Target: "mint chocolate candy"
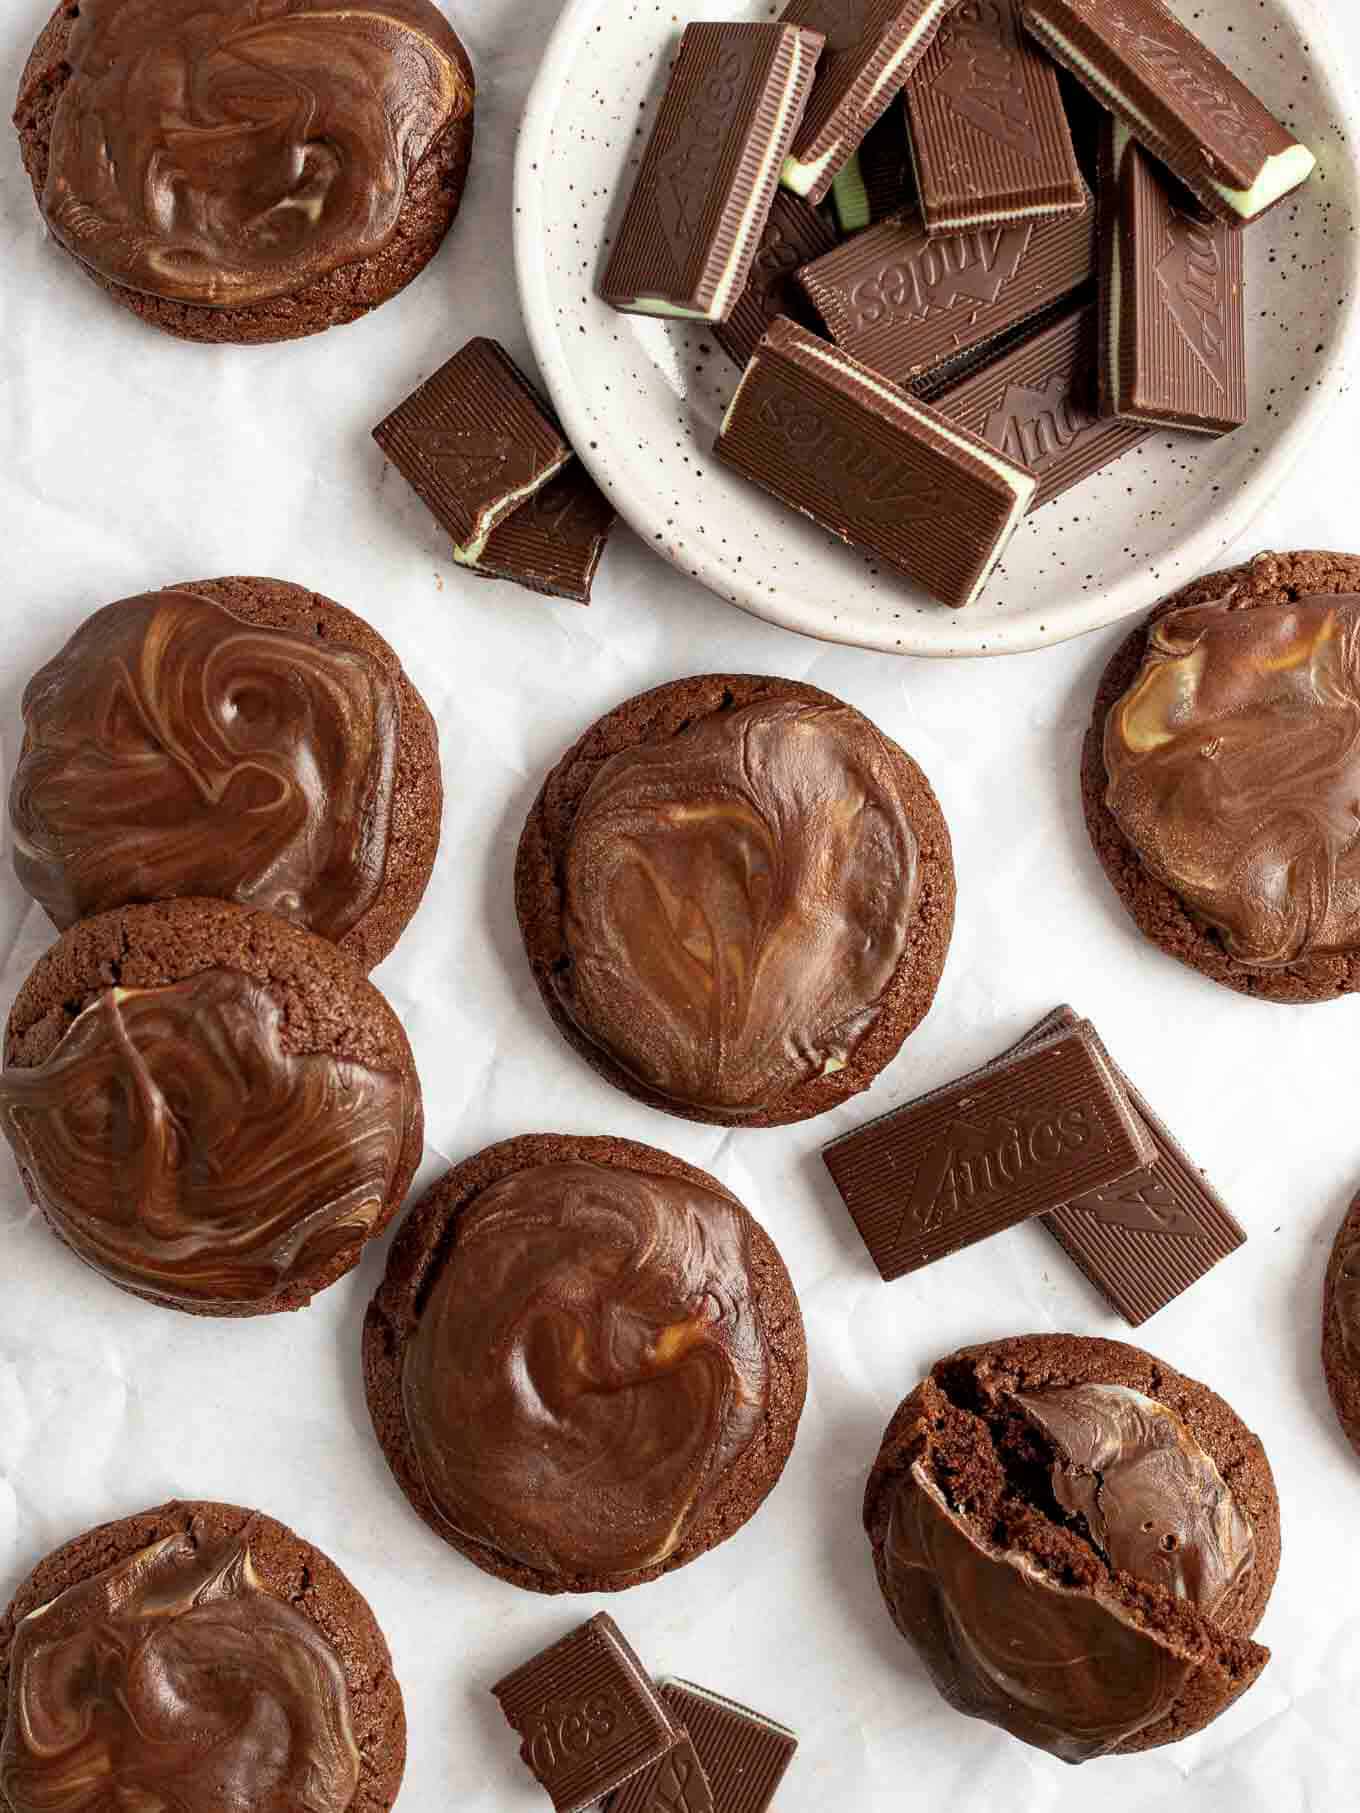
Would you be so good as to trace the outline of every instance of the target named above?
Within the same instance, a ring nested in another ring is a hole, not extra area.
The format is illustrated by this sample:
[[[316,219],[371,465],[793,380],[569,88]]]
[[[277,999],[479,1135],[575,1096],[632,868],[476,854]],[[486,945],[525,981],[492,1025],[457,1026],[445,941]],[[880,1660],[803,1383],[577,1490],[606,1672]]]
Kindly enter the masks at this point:
[[[470,341],[375,428],[372,436],[452,538],[454,559],[461,564],[476,565],[494,528],[540,490],[573,456],[556,420],[500,344],[480,336]]]
[[[684,32],[648,145],[599,287],[601,298],[621,312],[725,321],[742,297],[777,188],[781,166],[806,105],[822,43],[821,35],[782,23],[691,24]]]
[[[672,1680],[663,1683],[659,1692],[670,1713],[685,1727],[686,1739],[661,1762],[632,1779],[609,1803],[608,1813],[765,1813],[797,1749],[797,1737],[784,1726],[733,1701],[690,1683]]]
[[[957,232],[970,227],[1086,210],[1089,195],[1080,171],[1054,65],[1022,31],[1019,0],[965,0],[952,11],[904,90],[922,213],[928,234]]]
[[[798,280],[838,346],[895,383],[911,383],[985,345],[1069,296],[1095,275],[1095,210],[1082,213],[978,228],[945,237],[929,237],[918,213],[907,211],[862,233],[800,271]]]
[[[1317,162],[1205,44],[1156,0],[1022,0],[1025,27],[1051,56],[1063,66],[1213,213],[1237,227],[1253,222],[1304,183]]]
[[[1121,122],[1109,120],[1102,149],[1100,290],[1101,312],[1100,406],[1103,415],[1213,435],[1226,434],[1247,421],[1248,410],[1242,239],[1233,228],[1206,211],[1147,154]]]
[[[816,324],[812,309],[794,281],[798,268],[835,248],[837,235],[819,211],[782,189],[776,194],[745,288],[726,322],[714,326],[714,335],[725,354],[744,367],[771,323],[783,314],[810,326]]]
[[[813,203],[821,201],[830,191],[835,178],[900,91],[957,0],[790,0],[782,15],[784,23],[816,31],[825,38],[825,48],[810,101],[781,174],[784,186]]]
[[[1003,454],[1030,467],[1040,479],[1032,509],[1043,507],[1149,438],[1155,429],[1140,422],[1101,418],[1096,412],[1098,312],[1092,302],[1069,307],[1055,320],[932,397],[933,407],[978,435]]]
[[[600,1613],[508,1675],[491,1689],[512,1728],[521,1736],[521,1758],[550,1797],[557,1813],[582,1813],[632,1777],[671,1752],[683,1735],[632,1648],[608,1613]]]
[[[882,1277],[890,1281],[1149,1166],[1157,1156],[1154,1142],[1125,1099],[1124,1089],[1089,1023],[1082,1021],[1014,1051],[993,1065],[931,1093],[828,1145],[822,1154],[825,1163]]]
[[[745,372],[722,426],[715,451],[726,463],[835,534],[874,553],[948,606],[965,607],[979,596],[1036,492],[1035,475],[795,323],[780,318],[766,334]]]

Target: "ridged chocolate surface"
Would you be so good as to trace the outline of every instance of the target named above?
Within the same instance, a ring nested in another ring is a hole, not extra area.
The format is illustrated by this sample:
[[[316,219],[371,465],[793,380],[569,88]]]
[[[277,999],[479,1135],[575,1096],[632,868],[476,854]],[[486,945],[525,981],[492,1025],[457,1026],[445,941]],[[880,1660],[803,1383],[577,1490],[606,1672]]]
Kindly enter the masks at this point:
[[[1153,1163],[1156,1147],[1132,1113],[1089,1023],[1079,1022],[845,1136],[824,1148],[824,1161],[883,1278],[890,1281],[1095,1189],[1106,1187]]]
[[[821,32],[827,40],[814,88],[790,155],[802,166],[818,166],[818,175],[805,186],[800,180],[797,191],[813,204],[824,198],[841,168],[894,98],[927,48],[956,0],[790,0],[782,16],[783,22]]]
[[[1234,228],[1200,209],[1118,122],[1109,122],[1102,149],[1101,222],[1101,412],[1213,434],[1229,432],[1248,420],[1242,239]]]
[[[744,366],[772,322],[782,314],[811,327],[816,324],[812,309],[793,279],[798,268],[836,248],[838,236],[817,209],[781,188],[775,198],[745,287],[727,322],[714,326],[715,339],[732,360]]]
[[[1197,1167],[1120,1067],[1109,1060],[1119,1083],[1153,1141],[1157,1155],[1151,1166],[1110,1187],[1090,1192],[1040,1219],[1090,1282],[1132,1326],[1142,1325],[1247,1240],[1246,1234]],[[1077,1025],[1078,1016],[1064,1005],[1031,1030],[1015,1049],[1022,1050],[1061,1029]]]
[[[672,1750],[681,1733],[630,1645],[610,1616],[602,1612],[504,1678],[491,1689],[510,1724],[520,1734],[522,1759],[551,1798],[557,1813],[581,1813]]]
[[[785,319],[771,328],[746,373],[715,447],[720,458],[841,538],[871,550],[944,603],[955,607],[969,603],[1014,527],[1017,496],[1028,502],[1035,481],[1022,467],[996,471],[978,453],[997,459],[992,450],[927,407],[891,390],[853,359]]]
[[[1064,298],[1095,274],[1094,209],[1083,213],[972,229],[960,234],[929,238],[918,214],[911,210],[862,233],[799,273],[799,280],[838,344],[895,383],[910,380],[987,342]]]
[[[468,570],[485,577],[509,580],[527,590],[589,604],[594,577],[617,514],[579,459],[573,458],[523,505],[494,528],[479,559]]]
[[[986,223],[1050,213],[1081,212],[1087,204],[1086,186],[1080,173],[1054,66],[1022,32],[1019,0],[965,0],[950,14],[904,90],[916,176],[927,231],[934,234]]]
[[[681,1746],[659,1764],[635,1777],[609,1803],[608,1813],[765,1813],[796,1751],[798,1738],[784,1727],[736,1703],[685,1682],[668,1680],[660,1688],[661,1697],[672,1715],[684,1726],[698,1768],[686,1770],[689,1759]]]
[[[638,175],[598,291],[604,300],[626,312],[646,298],[678,311],[724,320],[743,292],[777,186],[780,169],[811,91],[821,39],[787,23],[692,24],[686,28]]]
[[[481,337],[472,339],[373,430],[373,438],[429,508],[460,550],[474,543],[523,502],[526,493],[545,484],[571,455],[571,447],[525,377],[497,342]]]
[[[1243,216],[1226,201],[1214,183],[1248,192],[1270,158],[1291,150],[1297,141],[1213,52],[1157,0],[1022,0],[1025,27],[1054,59],[1065,67],[1213,212],[1237,226],[1267,210]]]
[[[1142,423],[1103,419],[1095,413],[1098,311],[1088,302],[1065,312],[1058,320],[932,399],[935,408],[977,434],[1002,453],[1029,466],[1041,478],[1032,509],[1041,508],[1147,439],[1155,431]]]

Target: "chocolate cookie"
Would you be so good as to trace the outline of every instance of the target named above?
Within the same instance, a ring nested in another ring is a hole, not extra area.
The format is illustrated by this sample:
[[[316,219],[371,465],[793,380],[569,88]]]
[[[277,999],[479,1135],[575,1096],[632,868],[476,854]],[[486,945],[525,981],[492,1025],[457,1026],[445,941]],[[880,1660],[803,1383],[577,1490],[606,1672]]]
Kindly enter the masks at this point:
[[[299,1308],[357,1264],[364,1244],[384,1228],[401,1202],[422,1153],[423,1119],[419,1084],[406,1034],[382,996],[333,945],[272,915],[217,901],[181,900],[115,910],[77,924],[34,966],[9,1015],[0,1085],[0,1126],[13,1148],[29,1195],[62,1241],[115,1284],[147,1300],[203,1315],[254,1315]]]
[[[83,1813],[105,1808],[174,1808],[177,1813],[221,1813],[222,1808],[306,1808],[309,1813],[386,1813],[398,1796],[407,1742],[403,1704],[386,1641],[367,1602],[334,1563],[295,1533],[262,1513],[224,1504],[174,1502],[93,1529],[50,1554],[24,1581],[0,1623],[0,1813]]]
[[[359,965],[369,970],[391,950],[422,898],[438,849],[442,800],[437,734],[432,718],[390,646],[364,620],[319,594],[282,581],[239,577],[196,581],[109,604],[85,621],[58,655],[30,680],[23,697],[25,735],[9,799],[18,879],[60,929],[121,904],[184,896],[225,898],[274,912],[336,942]]]
[[[25,167],[51,234],[115,300],[149,323],[188,340],[251,344],[296,338],[356,319],[402,290],[434,256],[458,212],[472,148],[475,79],[462,42],[430,0],[355,0],[341,8],[315,0],[260,7],[259,0],[134,0],[63,0],[34,46],[23,75],[14,116]]]
[[[966,1348],[940,1361],[896,1411],[867,1484],[863,1514],[881,1590],[895,1623],[952,1706],[1070,1762],[1154,1748],[1201,1730],[1254,1682],[1270,1654],[1249,1639],[1265,1608],[1280,1562],[1279,1506],[1264,1448],[1220,1397],[1135,1347],[1102,1339],[1047,1333]]]
[[[432,1188],[404,1223],[366,1320],[362,1353],[369,1408],[383,1453],[412,1506],[440,1537],[487,1572],[544,1593],[618,1591],[683,1566],[736,1533],[775,1487],[791,1451],[806,1394],[807,1360],[801,1313],[783,1261],[762,1228],[711,1176],[655,1148],[627,1140],[543,1134],[502,1141],[462,1163]]]
[[[1329,1392],[1341,1427],[1354,1448],[1360,1455],[1360,1196],[1356,1198],[1340,1226],[1332,1250],[1324,1285],[1322,1340],[1323,1365]]]
[[[523,828],[516,869],[516,906],[530,964],[549,1013],[570,1044],[609,1082],[645,1103],[692,1120],[746,1127],[779,1126],[820,1113],[867,1088],[928,1011],[943,969],[953,924],[955,886],[949,835],[935,795],[919,767],[860,713],[817,688],[774,677],[710,675],[674,682],[629,700],[589,728],[551,772]]]
[[[1261,555],[1246,565],[1200,579],[1161,604],[1120,646],[1104,672],[1084,750],[1082,784],[1086,821],[1098,857],[1133,920],[1154,944],[1200,973],[1241,993],[1276,1002],[1322,1002],[1360,989],[1360,740],[1360,557],[1322,552]]]

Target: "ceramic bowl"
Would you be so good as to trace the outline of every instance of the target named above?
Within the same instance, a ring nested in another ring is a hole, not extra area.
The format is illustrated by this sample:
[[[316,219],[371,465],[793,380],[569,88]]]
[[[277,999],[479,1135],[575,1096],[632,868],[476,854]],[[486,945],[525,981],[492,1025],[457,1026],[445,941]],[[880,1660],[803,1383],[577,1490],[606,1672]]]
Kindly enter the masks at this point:
[[[1246,233],[1247,338],[1252,409],[1248,426],[1218,441],[1162,432],[1025,521],[980,601],[965,611],[949,611],[721,466],[710,450],[739,373],[705,328],[616,314],[593,295],[604,239],[620,216],[681,28],[688,19],[770,18],[775,8],[747,0],[704,0],[679,14],[656,0],[568,0],[526,107],[516,160],[516,261],[523,307],[537,359],[570,438],[622,515],[659,553],[741,608],[803,634],[892,652],[939,656],[1000,654],[1051,644],[1139,612],[1214,562],[1268,500],[1344,389],[1360,311],[1360,183],[1354,151],[1360,128],[1344,63],[1316,0],[1173,0],[1173,4],[1319,158],[1312,182]]]

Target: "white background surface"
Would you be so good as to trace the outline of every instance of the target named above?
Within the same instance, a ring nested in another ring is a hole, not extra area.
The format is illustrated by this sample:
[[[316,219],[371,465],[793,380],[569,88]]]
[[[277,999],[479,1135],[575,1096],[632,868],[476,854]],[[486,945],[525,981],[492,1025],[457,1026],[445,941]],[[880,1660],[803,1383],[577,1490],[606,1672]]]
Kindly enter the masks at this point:
[[[803,1745],[776,1803],[781,1813],[947,1806],[951,1813],[1043,1813],[1095,1794],[1104,1813],[1327,1813],[1354,1806],[1360,1677],[1359,1468],[1334,1426],[1317,1362],[1320,1279],[1335,1223],[1360,1180],[1354,1080],[1360,1000],[1298,1010],[1259,1005],[1213,988],[1142,943],[1104,882],[1079,821],[1077,753],[1096,677],[1118,632],[1006,661],[919,663],[805,642],[720,604],[619,533],[588,612],[461,576],[446,559],[438,529],[369,442],[369,427],[471,333],[491,332],[523,352],[509,253],[513,130],[556,0],[468,0],[459,15],[480,74],[479,137],[468,202],[448,246],[415,287],[365,322],[292,347],[214,350],[172,342],[115,309],[45,240],[11,143],[0,151],[0,523],[5,577],[0,719],[6,786],[18,745],[21,684],[93,607],[147,587],[226,572],[271,573],[311,585],[358,609],[394,642],[439,720],[448,804],[436,880],[406,939],[375,977],[408,1025],[425,1085],[429,1143],[423,1179],[495,1138],[546,1127],[633,1135],[713,1169],[766,1223],[788,1259],[808,1320],[813,1384],[786,1480],[754,1523],[722,1550],[609,1606],[650,1663],[747,1700],[799,1729]],[[1142,1331],[1144,1345],[1223,1391],[1268,1444],[1284,1505],[1284,1567],[1260,1634],[1276,1654],[1260,1683],[1203,1737],[1141,1759],[1092,1762],[1081,1775],[943,1707],[881,1610],[857,1516],[863,1479],[888,1413],[931,1360],[958,1343],[1030,1329],[1123,1331],[1037,1227],[888,1287],[879,1282],[816,1156],[826,1138],[984,1059],[1064,997],[1095,1018],[1113,1051],[1221,1186],[1251,1244]],[[934,1013],[867,1099],[800,1128],[729,1136],[650,1112],[600,1084],[549,1027],[521,958],[509,893],[514,840],[546,767],[595,715],[646,685],[713,668],[809,678],[867,711],[927,768],[953,827],[959,878],[959,929]],[[488,1579],[442,1546],[409,1512],[374,1445],[362,1400],[357,1336],[385,1251],[302,1315],[240,1325],[195,1321],[137,1303],[78,1266],[28,1214],[8,1152],[0,1156],[0,1602],[43,1553],[89,1525],[180,1494],[257,1504],[330,1551],[369,1596],[391,1640],[411,1719],[407,1813],[529,1813],[545,1807],[486,1688],[502,1671],[603,1602],[538,1599]],[[1353,453],[1360,408],[1353,398],[1245,546],[1359,546]],[[9,877],[7,849],[0,881],[3,1006],[52,934]],[[0,89],[12,94],[42,6],[9,0],[0,19]],[[1360,58],[1360,19],[1337,7],[1353,55]]]

